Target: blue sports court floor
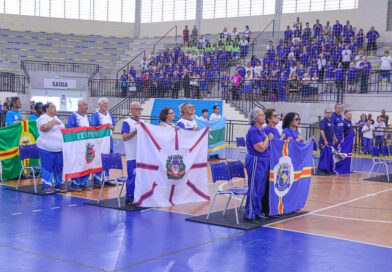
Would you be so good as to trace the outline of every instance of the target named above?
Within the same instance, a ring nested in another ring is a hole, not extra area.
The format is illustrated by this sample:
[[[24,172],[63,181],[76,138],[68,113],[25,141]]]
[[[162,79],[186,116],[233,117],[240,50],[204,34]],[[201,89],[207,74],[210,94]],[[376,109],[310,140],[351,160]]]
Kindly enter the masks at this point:
[[[195,213],[185,211],[180,208],[167,210],[158,210],[152,209],[135,212],[129,212],[84,205],[84,198],[67,195],[41,196],[6,190],[6,186],[0,186],[0,233],[0,271],[158,271],[301,271],[392,271],[392,197],[392,184],[378,183],[367,184],[354,173],[353,177],[335,179],[315,176],[306,210],[313,211],[304,216],[247,232],[226,228],[184,221],[193,214],[205,213],[205,206]],[[353,208],[362,211],[353,215]],[[375,217],[365,219],[365,215]]]

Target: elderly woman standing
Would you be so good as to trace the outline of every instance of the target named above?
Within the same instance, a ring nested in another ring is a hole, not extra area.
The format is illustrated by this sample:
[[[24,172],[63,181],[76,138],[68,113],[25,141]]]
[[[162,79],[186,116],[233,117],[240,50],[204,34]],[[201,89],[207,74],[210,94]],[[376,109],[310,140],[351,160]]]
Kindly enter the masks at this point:
[[[62,179],[63,162],[62,145],[62,138],[61,129],[65,128],[64,124],[59,119],[56,115],[56,106],[52,103],[48,103],[43,107],[46,113],[40,116],[36,121],[39,132],[39,137],[37,141],[37,148],[38,146],[41,160],[42,174],[42,191],[48,194],[56,192],[66,192],[66,189]],[[52,187],[52,182],[53,178],[55,182],[54,191]]]
[[[161,122],[158,126],[167,127],[173,128],[176,127],[173,123],[173,122],[175,119],[175,114],[174,110],[170,107],[165,107],[160,111],[159,118]]]
[[[114,119],[112,115],[109,111],[109,103],[107,98],[103,97],[98,100],[98,110],[94,113],[92,114],[91,121],[91,126],[99,126],[109,124],[111,129],[114,130],[116,124]],[[94,174],[94,186],[100,188],[100,184],[99,186],[101,180],[102,172],[101,172]],[[110,141],[110,153],[113,153],[113,139],[111,136]],[[106,173],[107,177],[110,173]]]
[[[268,212],[268,207],[263,206],[263,198],[266,193],[267,184],[269,175],[270,161],[269,138],[263,131],[262,127],[265,122],[265,114],[263,110],[259,108],[255,108],[250,115],[250,127],[247,133],[246,138],[247,154],[245,159],[245,163],[248,175],[248,184],[249,188],[247,196],[245,211],[245,220],[250,221],[257,222],[257,219],[263,219]]]

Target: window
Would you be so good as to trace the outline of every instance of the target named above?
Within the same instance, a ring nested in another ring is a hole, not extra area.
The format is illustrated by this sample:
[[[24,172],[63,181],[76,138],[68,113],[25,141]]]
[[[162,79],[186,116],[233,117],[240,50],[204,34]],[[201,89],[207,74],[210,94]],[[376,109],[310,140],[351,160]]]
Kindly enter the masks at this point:
[[[283,0],[283,13],[295,13],[300,12],[321,11],[334,10],[353,9],[358,8],[358,0]]]
[[[21,0],[20,7],[21,5],[21,15],[27,15],[34,16],[35,14],[35,0]]]
[[[123,21],[122,20],[122,0],[111,0],[109,1],[108,10],[108,21],[119,22]]]
[[[49,1],[51,2],[50,6],[51,8],[50,13],[50,17],[63,18],[65,17],[64,10],[65,12],[64,4],[64,0],[53,0]]]
[[[8,14],[19,14],[19,1],[11,0],[6,0],[4,1],[5,7],[5,13]]]
[[[262,15],[275,14],[275,0],[213,0],[211,1],[204,1],[203,6],[203,19],[223,18],[227,17],[250,16]]]
[[[158,22],[167,21],[190,20],[194,20],[196,15],[196,0],[143,0],[142,3],[141,18],[141,22],[144,23]]]

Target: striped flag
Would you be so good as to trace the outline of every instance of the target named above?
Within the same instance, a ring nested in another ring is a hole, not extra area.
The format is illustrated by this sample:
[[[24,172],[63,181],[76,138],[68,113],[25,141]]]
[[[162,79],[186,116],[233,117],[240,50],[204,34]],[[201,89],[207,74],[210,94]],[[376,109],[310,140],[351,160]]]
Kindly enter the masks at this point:
[[[38,137],[38,131],[36,126],[36,122],[32,120],[25,120],[0,129],[0,163],[1,169],[0,174],[1,181],[5,181],[17,178],[20,172],[21,166],[19,155],[18,145],[28,145],[35,144]],[[37,160],[26,160],[23,162],[25,166],[30,165],[37,165]]]
[[[90,127],[81,127],[65,129],[62,130],[63,142],[63,163],[64,161],[63,171],[66,180],[81,177],[93,173],[101,172],[102,170],[101,153],[108,154],[110,151],[110,135],[111,131],[108,124],[97,127],[92,126]]]
[[[148,124],[140,123],[137,127],[137,156],[136,161],[135,206],[153,207],[159,207],[172,206],[192,202],[209,201],[207,166],[207,150],[208,128],[197,131],[178,130],[174,128],[164,128]]]
[[[211,122],[209,122],[198,119],[196,119],[198,124],[198,128],[201,129],[207,127],[209,128],[208,145],[208,155],[217,155],[223,152],[226,146],[225,139],[226,118],[222,118]]]
[[[312,162],[313,140],[305,144],[294,141],[271,140],[271,160],[269,178],[270,185],[269,194],[269,203],[270,215],[276,215],[290,213],[302,209],[305,205],[308,195],[310,185],[312,170]]]

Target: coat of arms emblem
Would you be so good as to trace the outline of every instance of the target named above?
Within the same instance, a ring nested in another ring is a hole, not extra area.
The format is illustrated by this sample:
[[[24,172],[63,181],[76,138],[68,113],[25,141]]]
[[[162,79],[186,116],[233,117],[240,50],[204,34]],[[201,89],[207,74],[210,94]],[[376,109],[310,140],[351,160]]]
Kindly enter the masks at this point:
[[[179,180],[183,178],[186,172],[186,166],[183,160],[183,156],[179,155],[172,155],[170,156],[169,156],[166,162],[166,169],[168,179],[173,180]]]
[[[88,164],[92,162],[94,159],[95,158],[95,154],[94,145],[90,143],[89,142],[86,146],[85,159]]]

